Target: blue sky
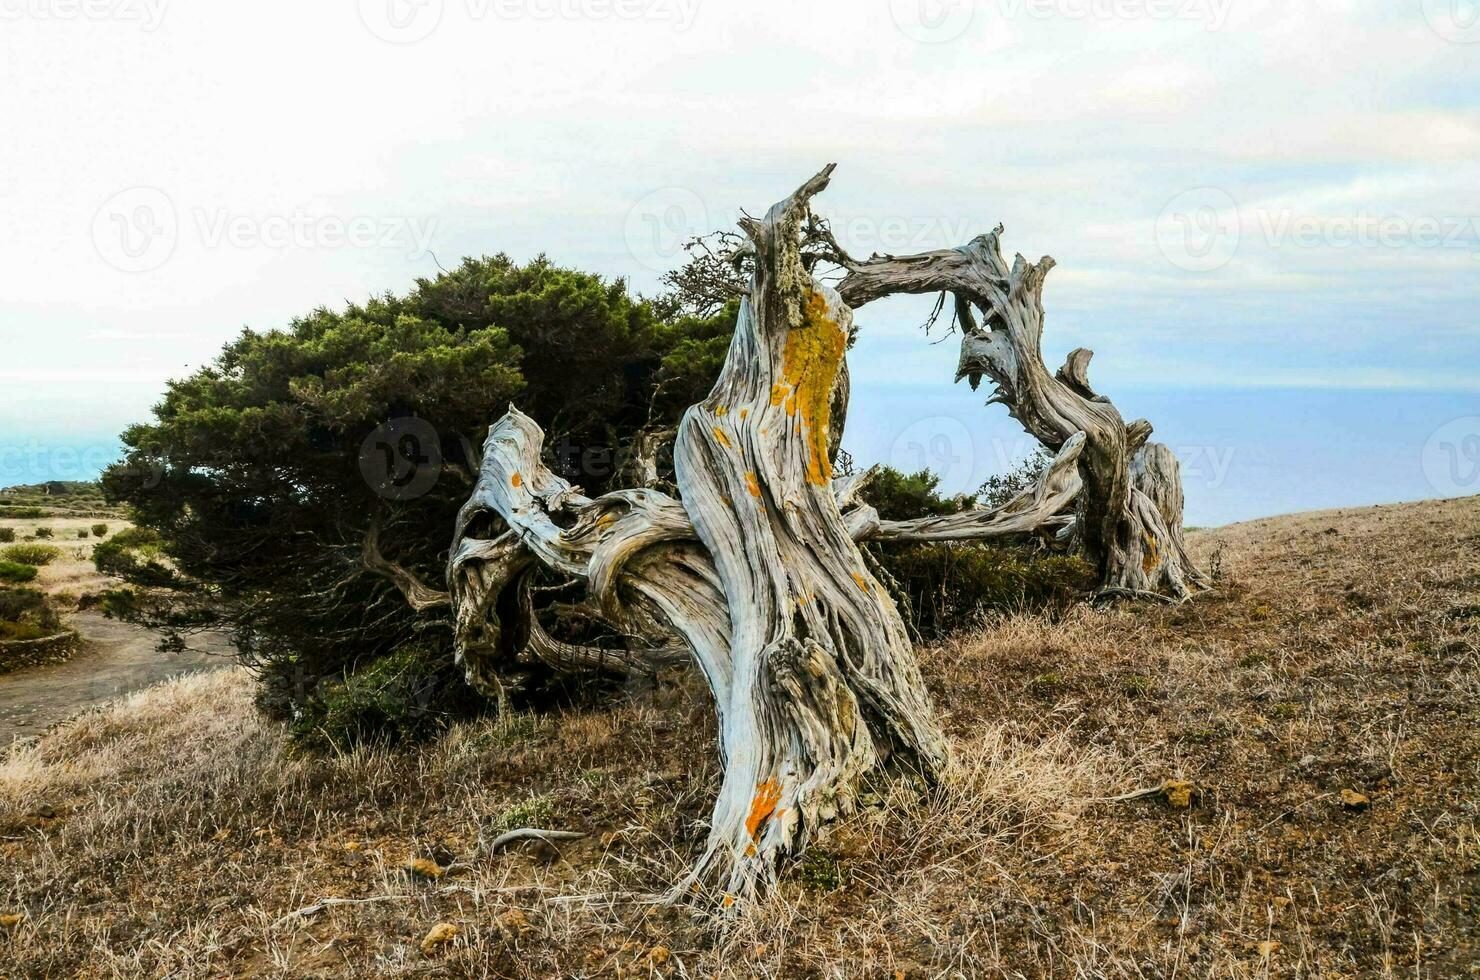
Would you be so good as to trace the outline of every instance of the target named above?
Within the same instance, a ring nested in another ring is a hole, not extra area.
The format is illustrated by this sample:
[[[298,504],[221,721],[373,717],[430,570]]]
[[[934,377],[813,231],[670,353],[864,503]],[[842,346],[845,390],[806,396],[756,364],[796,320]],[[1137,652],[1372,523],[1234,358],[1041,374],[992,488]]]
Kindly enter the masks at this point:
[[[1292,457],[1364,410],[1388,442],[1356,443],[1338,481],[1329,466],[1277,500],[1246,490],[1189,488],[1189,513],[1223,519],[1332,503],[1371,474],[1369,500],[1435,495],[1420,463],[1435,432],[1480,412],[1480,1],[1466,0],[872,0],[724,3],[713,0],[390,0],[188,6],[163,0],[14,0],[1,9],[0,280],[0,482],[86,469],[111,452],[116,431],[146,414],[165,380],[201,364],[242,327],[271,328],[310,308],[404,287],[469,253],[546,254],[653,289],[684,237],[763,208],[831,159],[841,166],[820,207],[854,251],[907,251],[955,244],[1002,221],[1008,248],[1059,260],[1046,292],[1050,359],[1081,345],[1096,349],[1092,381],[1117,399],[1138,391],[1230,393],[1205,409],[1221,433],[1251,387],[1297,392],[1312,424],[1259,428],[1271,448]],[[853,369],[877,409],[859,445],[876,445],[939,385],[951,419],[969,430],[1002,422],[948,388],[955,353],[920,336],[923,302],[899,299],[865,309]],[[1401,466],[1413,479],[1399,488],[1381,476]],[[1163,415],[1191,402],[1160,400]]]

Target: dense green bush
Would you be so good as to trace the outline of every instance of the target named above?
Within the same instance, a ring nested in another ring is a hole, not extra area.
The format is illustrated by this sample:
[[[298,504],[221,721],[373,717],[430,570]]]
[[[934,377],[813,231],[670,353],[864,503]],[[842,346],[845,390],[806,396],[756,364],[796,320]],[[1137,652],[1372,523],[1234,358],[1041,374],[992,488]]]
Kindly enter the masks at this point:
[[[49,539],[53,538],[54,534],[53,530],[48,527],[38,527],[33,534],[36,539]]]
[[[709,319],[680,315],[675,304],[635,297],[624,284],[538,260],[522,265],[500,256],[469,261],[398,296],[386,295],[339,310],[316,309],[282,329],[242,333],[207,368],[170,383],[151,420],[122,434],[127,457],[103,476],[109,501],[129,505],[134,523],[160,536],[157,555],[112,538],[93,553],[100,567],[154,592],[168,583],[183,603],[211,608],[230,630],[244,657],[276,691],[267,705],[291,715],[307,691],[429,637],[451,645],[446,610],[414,613],[387,580],[369,573],[358,560],[368,529],[376,522],[383,554],[434,585],[441,583],[450,533],[489,426],[513,403],[543,425],[551,468],[595,494],[625,480],[616,472],[621,453],[643,426],[669,424],[709,390],[733,332],[734,306]],[[113,603],[157,624],[158,594]]]
[[[92,535],[98,538],[103,538],[109,533],[109,526],[105,523],[96,523],[91,526]]]
[[[86,528],[79,528],[76,532],[76,537],[79,539],[85,539],[89,538],[90,534],[89,530]]]
[[[286,700],[297,706],[290,727],[298,744],[318,749],[343,750],[362,743],[392,744],[424,738],[442,730],[451,720],[473,714],[485,707],[450,666],[449,652],[431,643],[413,643],[367,664],[359,665],[345,676],[323,680],[307,692],[294,692]],[[260,704],[286,694],[270,684],[259,691]],[[274,679],[281,685],[281,674]]]
[[[16,535],[14,529],[10,528],[0,528],[0,543],[10,543],[16,541]]]
[[[38,574],[38,569],[34,566],[6,560],[0,560],[0,582],[15,584],[21,584],[34,580]]]
[[[0,551],[0,558],[13,562],[35,566],[46,566],[60,556],[61,552],[59,548],[49,545],[30,543],[21,543],[11,545]]]

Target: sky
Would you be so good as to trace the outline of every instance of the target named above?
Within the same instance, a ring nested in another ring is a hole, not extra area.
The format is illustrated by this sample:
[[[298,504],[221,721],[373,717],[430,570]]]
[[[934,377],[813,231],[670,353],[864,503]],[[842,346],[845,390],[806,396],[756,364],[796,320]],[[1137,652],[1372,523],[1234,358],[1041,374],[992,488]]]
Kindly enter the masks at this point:
[[[1151,420],[1188,467],[1227,457],[1222,480],[1189,481],[1188,518],[1212,523],[1286,510],[1480,492],[1480,0],[590,0],[342,0],[237,4],[159,0],[0,0],[0,391],[0,482],[91,476],[117,452],[117,431],[147,415],[166,381],[205,363],[239,330],[277,328],[310,309],[400,290],[469,254],[545,255],[655,291],[685,239],[765,208],[831,160],[840,166],[818,207],[854,254],[950,247],[1003,223],[1005,248],[1058,260],[1046,290],[1046,356],[1054,366],[1075,346],[1093,347],[1092,383],[1116,400],[1156,407]],[[920,332],[930,301],[900,297],[860,310],[861,340],[850,361],[858,387],[848,439],[857,456],[936,464],[951,489],[969,489],[1027,446],[1009,419],[952,380],[955,345]],[[1280,474],[1248,460],[1287,460],[1306,471]]]

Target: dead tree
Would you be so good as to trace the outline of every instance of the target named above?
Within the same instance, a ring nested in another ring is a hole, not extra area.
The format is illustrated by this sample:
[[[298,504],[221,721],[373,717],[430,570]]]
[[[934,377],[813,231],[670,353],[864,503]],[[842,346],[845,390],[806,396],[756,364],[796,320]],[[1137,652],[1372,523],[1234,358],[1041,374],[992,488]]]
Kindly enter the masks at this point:
[[[760,217],[741,221],[752,271],[726,361],[708,397],[685,413],[672,448],[678,499],[646,486],[589,498],[545,466],[540,426],[513,408],[489,430],[476,487],[458,518],[447,574],[458,656],[472,685],[500,700],[539,670],[637,672],[688,654],[701,668],[714,697],[724,773],[705,851],[671,898],[702,894],[712,885],[722,906],[752,897],[773,881],[781,860],[798,852],[827,822],[856,809],[863,779],[878,772],[931,784],[943,776],[950,758],[899,613],[858,549],[859,540],[957,541],[1065,530],[1070,502],[1113,486],[1116,444],[1121,475],[1130,480],[1130,453],[1139,446],[1108,402],[1077,394],[1094,412],[1066,402],[1051,424],[1038,422],[1037,376],[1003,369],[1008,355],[982,359],[982,369],[1023,395],[1013,407],[1058,454],[1038,483],[1001,508],[912,521],[884,521],[856,496],[869,473],[834,479],[832,468],[847,401],[845,356],[852,323],[851,305],[891,293],[945,288],[936,253],[922,259],[855,262],[836,250],[848,273],[842,293],[822,284],[809,270],[820,249],[836,246],[808,205],[830,180],[831,165]],[[531,575],[540,568],[585,585],[590,611],[631,641],[620,650],[563,643],[542,628],[530,599]],[[1006,314],[984,305],[990,324],[1012,314],[1028,328],[1013,363],[1035,353],[1041,314],[1037,295],[981,272],[977,289],[998,288]],[[1120,506],[1161,542],[1180,496],[1161,491],[1122,493]],[[438,599],[367,545],[365,562],[421,604]],[[1097,504],[1080,515],[1103,551],[1119,529]],[[1136,470],[1152,483],[1175,477],[1174,459],[1157,454]],[[968,337],[976,348],[1011,345],[973,326]],[[1166,580],[1161,558],[1126,588]]]

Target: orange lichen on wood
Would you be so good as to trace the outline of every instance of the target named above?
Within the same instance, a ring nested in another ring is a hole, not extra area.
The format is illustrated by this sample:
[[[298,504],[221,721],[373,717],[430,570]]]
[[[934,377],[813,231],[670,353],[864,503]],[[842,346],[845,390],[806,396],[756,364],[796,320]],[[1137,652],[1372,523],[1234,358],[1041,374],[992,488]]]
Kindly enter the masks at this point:
[[[783,374],[788,386],[775,385],[770,399],[773,406],[785,399],[787,415],[800,415],[806,447],[806,479],[812,485],[825,486],[831,478],[831,465],[828,456],[831,398],[837,375],[846,347],[846,333],[829,314],[826,297],[817,289],[808,290],[801,324],[788,333],[783,355]]]
[[[751,811],[746,820],[746,827],[750,836],[755,839],[758,835],[761,824],[774,813],[778,813],[777,806],[781,797],[781,788],[779,782],[773,778],[757,785],[757,793],[753,800]]]
[[[516,488],[522,486],[522,477],[520,473],[516,471],[512,475],[510,479],[511,485]]]
[[[726,448],[732,448],[732,444],[723,430],[719,426],[714,426],[712,430],[714,435],[718,442]]]
[[[868,583],[860,573],[854,572],[851,576],[860,589],[867,591],[869,587]]]
[[[1144,573],[1149,574],[1154,570],[1159,562],[1159,557],[1155,539],[1151,534],[1147,533],[1145,539],[1147,550],[1143,557],[1142,565]]]
[[[753,497],[760,498],[761,494],[761,490],[755,473],[753,471],[745,473],[746,482],[748,491]]]

